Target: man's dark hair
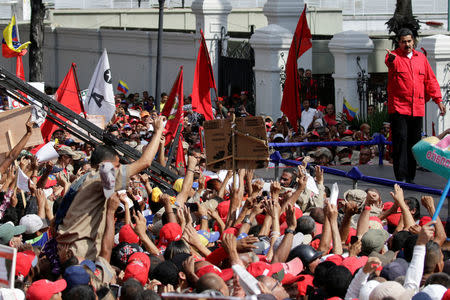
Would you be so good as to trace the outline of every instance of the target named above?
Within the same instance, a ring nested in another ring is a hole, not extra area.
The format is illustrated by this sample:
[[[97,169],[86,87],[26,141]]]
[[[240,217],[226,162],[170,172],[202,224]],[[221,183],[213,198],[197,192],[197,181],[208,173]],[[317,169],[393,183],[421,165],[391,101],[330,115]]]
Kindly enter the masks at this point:
[[[314,272],[314,276],[313,283],[315,287],[317,287],[322,288],[326,286],[328,281],[328,273],[329,269],[336,266],[337,265],[333,262],[329,261],[325,261],[319,264],[318,264]]]
[[[322,224],[324,224],[325,217],[323,209],[319,207],[314,207],[316,208],[312,208],[310,212],[310,217],[314,219],[315,222]]]
[[[448,289],[449,287],[450,289],[450,277],[448,274],[441,272],[437,273],[435,273],[430,275],[427,279],[424,285],[425,286],[432,284],[439,284],[443,286]]]
[[[410,35],[413,39],[414,37],[413,32],[408,28],[400,28],[402,29],[398,30],[397,35],[397,39],[400,39],[401,37]]]
[[[416,220],[420,219],[420,204],[417,198],[411,196],[405,198],[405,202],[408,206],[410,210],[416,209],[414,214],[413,216],[414,220]]]
[[[393,235],[391,246],[391,250],[395,252],[403,249],[408,238],[413,235],[413,234],[408,231],[399,231]]]
[[[143,288],[140,282],[133,278],[129,278],[123,285],[121,289],[121,293],[120,300],[130,300],[139,299],[140,296],[144,289]]]
[[[153,271],[151,274],[151,279],[155,279],[159,281],[164,285],[171,284],[175,289],[178,285],[179,278],[177,266],[171,261],[164,261],[158,265]]]
[[[177,241],[172,241],[167,247],[164,253],[164,258],[166,261],[171,259],[178,254],[185,253],[191,254],[190,253],[190,249],[186,242],[182,239],[181,239]]]
[[[416,244],[418,237],[418,235],[414,234],[407,238],[404,244],[404,257],[407,262],[411,262],[412,257],[413,253],[414,247]]]
[[[95,300],[96,298],[95,294],[91,286],[87,285],[81,285],[74,287],[64,294],[63,300],[76,300],[80,299],[87,300]]]
[[[98,167],[101,162],[108,160],[112,160],[118,155],[117,153],[112,147],[103,145],[100,145],[96,147],[91,156],[91,158],[90,162],[92,167],[94,168]]]
[[[313,218],[309,216],[303,216],[297,219],[297,224],[296,231],[299,232],[303,233],[304,235],[308,234],[312,234],[315,230],[315,222]]]
[[[161,93],[161,98],[163,98],[164,97],[168,95],[166,94],[168,93],[165,92]]]
[[[352,280],[352,274],[346,267],[342,266],[335,266],[328,269],[327,276],[328,278],[326,286],[325,284],[325,289],[327,296],[327,298],[336,297],[344,298],[346,294],[348,288]]]

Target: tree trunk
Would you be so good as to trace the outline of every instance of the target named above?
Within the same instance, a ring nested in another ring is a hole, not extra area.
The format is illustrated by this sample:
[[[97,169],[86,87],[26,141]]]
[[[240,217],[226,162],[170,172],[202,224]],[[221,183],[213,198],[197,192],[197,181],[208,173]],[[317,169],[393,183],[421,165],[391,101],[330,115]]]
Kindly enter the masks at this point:
[[[43,69],[43,51],[44,29],[45,6],[42,2],[42,0],[30,0],[31,8],[30,37],[31,43],[29,49],[29,80],[32,82],[44,82]]]

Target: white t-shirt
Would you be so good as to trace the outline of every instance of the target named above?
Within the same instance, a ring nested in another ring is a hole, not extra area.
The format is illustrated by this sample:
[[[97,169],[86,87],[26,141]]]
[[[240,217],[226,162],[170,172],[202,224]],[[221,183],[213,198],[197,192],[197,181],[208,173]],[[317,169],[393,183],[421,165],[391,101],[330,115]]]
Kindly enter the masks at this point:
[[[302,111],[301,120],[301,126],[307,131],[309,126],[313,120],[314,115],[317,113],[317,110],[313,108],[309,108],[308,110],[304,110]]]

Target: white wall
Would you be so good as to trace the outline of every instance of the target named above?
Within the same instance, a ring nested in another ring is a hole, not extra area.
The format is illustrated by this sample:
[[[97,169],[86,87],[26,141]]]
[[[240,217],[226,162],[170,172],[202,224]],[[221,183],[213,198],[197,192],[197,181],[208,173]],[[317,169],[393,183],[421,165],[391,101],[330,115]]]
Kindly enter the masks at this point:
[[[113,85],[116,89],[118,80],[122,80],[127,83],[131,91],[141,92],[147,89],[152,96],[155,88],[156,54],[157,32],[129,31],[75,29],[59,28],[53,31],[46,27],[44,54],[44,78],[46,85],[57,87],[65,76],[72,62],[76,62],[80,89],[86,89],[103,48],[107,48],[113,79]],[[163,46],[161,91],[169,92],[176,77],[180,66],[184,65],[184,86],[185,94],[189,95],[191,91],[197,52],[197,44],[194,34],[174,33],[164,32]],[[15,59],[7,59],[0,57],[0,64],[7,67],[15,73]],[[24,58],[25,75],[28,80],[28,53]],[[22,40],[29,35],[26,27],[20,27]]]

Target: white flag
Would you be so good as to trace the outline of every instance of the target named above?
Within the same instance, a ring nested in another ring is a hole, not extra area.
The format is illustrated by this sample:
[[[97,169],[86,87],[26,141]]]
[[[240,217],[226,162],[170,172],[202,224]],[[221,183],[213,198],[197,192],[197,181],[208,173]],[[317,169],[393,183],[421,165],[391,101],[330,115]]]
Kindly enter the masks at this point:
[[[112,79],[109,62],[106,50],[105,48],[98,63],[90,82],[87,95],[83,102],[86,113],[90,115],[104,115],[106,122],[109,122],[113,116],[115,111],[114,95],[112,83]]]

